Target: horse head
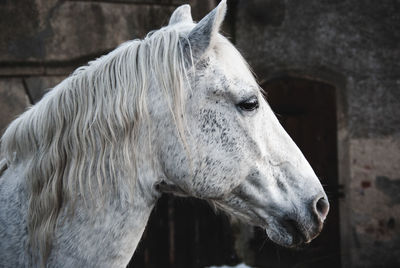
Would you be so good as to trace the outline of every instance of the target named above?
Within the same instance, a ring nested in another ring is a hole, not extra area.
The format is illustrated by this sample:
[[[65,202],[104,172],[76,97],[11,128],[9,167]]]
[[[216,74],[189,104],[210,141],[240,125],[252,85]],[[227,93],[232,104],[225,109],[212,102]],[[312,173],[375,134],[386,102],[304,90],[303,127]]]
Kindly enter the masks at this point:
[[[318,235],[321,230],[329,209],[328,199],[315,173],[299,149],[282,127],[264,97],[261,90],[243,58],[228,40],[218,33],[226,12],[226,4],[223,0],[219,5],[198,23],[193,23],[189,5],[180,6],[173,14],[167,27],[172,28],[179,32],[181,49],[188,70],[185,85],[182,114],[166,120],[165,115],[168,108],[149,108],[157,126],[158,154],[164,175],[157,186],[161,191],[200,198],[211,202],[226,212],[254,225],[264,228],[270,239],[281,245],[290,247],[309,242]],[[171,127],[178,117],[182,118],[184,129],[183,134],[175,127]],[[162,95],[155,94],[152,98],[162,98]]]

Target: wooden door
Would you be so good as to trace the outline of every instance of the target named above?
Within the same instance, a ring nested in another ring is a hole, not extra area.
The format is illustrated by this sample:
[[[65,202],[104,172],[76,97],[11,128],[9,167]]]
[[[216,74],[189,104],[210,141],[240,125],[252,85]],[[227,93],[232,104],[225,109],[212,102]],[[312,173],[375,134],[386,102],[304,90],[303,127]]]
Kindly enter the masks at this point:
[[[165,195],[158,201],[157,205],[153,211],[141,241],[128,267],[132,268],[202,268],[212,265],[235,264],[239,262],[234,249],[234,238],[229,221],[226,215],[216,212],[204,201],[192,198],[180,198],[169,195]]]

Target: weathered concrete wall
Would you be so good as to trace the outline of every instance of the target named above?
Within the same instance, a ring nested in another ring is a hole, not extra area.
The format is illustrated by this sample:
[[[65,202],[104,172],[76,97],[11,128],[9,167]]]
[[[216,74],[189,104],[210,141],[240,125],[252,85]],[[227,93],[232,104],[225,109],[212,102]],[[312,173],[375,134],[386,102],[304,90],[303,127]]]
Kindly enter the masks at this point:
[[[337,90],[338,111],[339,181],[344,185],[346,197],[342,200],[341,211],[342,254],[345,267],[400,267],[400,204],[399,200],[400,184],[400,76],[400,1],[316,0],[303,1],[247,0],[238,0],[235,34],[237,45],[249,62],[262,82],[281,75],[289,75],[324,81],[335,86]]]

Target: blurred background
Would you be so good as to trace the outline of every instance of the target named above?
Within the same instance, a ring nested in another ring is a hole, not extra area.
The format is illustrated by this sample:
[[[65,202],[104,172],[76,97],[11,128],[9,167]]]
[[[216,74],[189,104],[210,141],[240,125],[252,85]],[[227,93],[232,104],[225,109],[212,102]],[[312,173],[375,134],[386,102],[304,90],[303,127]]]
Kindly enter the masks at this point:
[[[265,89],[267,99],[283,125],[301,149],[318,175],[330,198],[331,210],[321,236],[304,249],[288,250],[270,243],[263,231],[228,219],[225,215],[216,213],[205,203],[199,200],[164,196],[158,203],[129,267],[203,267],[213,265],[233,265],[243,262],[252,267],[400,267],[400,0],[308,0],[304,1],[284,0],[230,0],[223,30],[251,65],[261,86]],[[76,68],[110,51],[124,41],[144,37],[147,32],[167,25],[170,14],[178,5],[191,3],[194,20],[199,20],[219,2],[215,0],[79,0],[0,0],[0,134],[15,117],[40,99],[45,92],[65,78]]]

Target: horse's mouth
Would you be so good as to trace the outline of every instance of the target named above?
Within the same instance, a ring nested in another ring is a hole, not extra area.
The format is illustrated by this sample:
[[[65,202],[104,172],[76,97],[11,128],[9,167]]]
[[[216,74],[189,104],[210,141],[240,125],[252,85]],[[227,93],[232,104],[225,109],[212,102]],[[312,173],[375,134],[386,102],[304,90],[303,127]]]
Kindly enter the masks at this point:
[[[284,219],[280,221],[275,225],[276,227],[274,228],[270,225],[266,230],[267,235],[271,240],[279,245],[290,248],[297,248],[301,247],[306,244],[310,243],[315,237],[317,237],[321,230],[322,226],[317,228],[311,228],[312,230],[307,230],[301,225],[297,221],[290,219]]]
[[[292,236],[292,243],[289,247],[297,247],[302,245],[310,241],[307,237],[307,236],[300,226],[296,221],[290,219],[286,219],[281,222],[282,227]]]

